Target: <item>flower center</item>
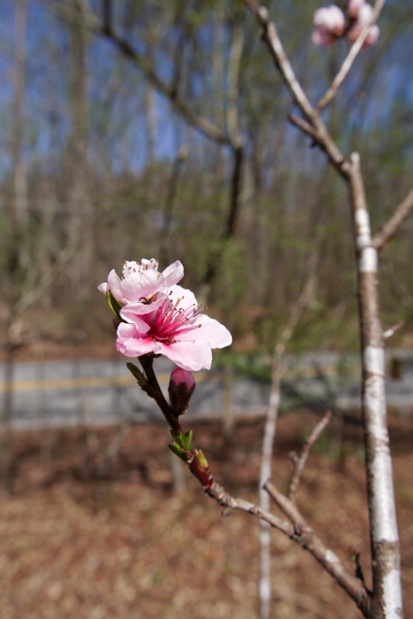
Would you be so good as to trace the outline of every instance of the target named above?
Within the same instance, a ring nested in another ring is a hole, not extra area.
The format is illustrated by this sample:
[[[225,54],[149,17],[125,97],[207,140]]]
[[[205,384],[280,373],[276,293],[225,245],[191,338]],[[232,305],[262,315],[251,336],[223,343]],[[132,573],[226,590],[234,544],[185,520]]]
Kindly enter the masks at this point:
[[[141,275],[142,275],[151,270],[158,273],[158,262],[153,258],[149,260],[147,259],[142,259],[140,263],[133,261],[126,261],[123,263],[122,272],[123,278],[124,278],[135,273]]]
[[[203,308],[194,304],[186,308],[178,307],[184,298],[179,298],[174,302],[167,298],[156,312],[152,319],[151,328],[148,335],[155,340],[168,344],[175,343],[178,336],[199,328],[201,324],[194,324],[194,320],[198,314],[202,312]]]

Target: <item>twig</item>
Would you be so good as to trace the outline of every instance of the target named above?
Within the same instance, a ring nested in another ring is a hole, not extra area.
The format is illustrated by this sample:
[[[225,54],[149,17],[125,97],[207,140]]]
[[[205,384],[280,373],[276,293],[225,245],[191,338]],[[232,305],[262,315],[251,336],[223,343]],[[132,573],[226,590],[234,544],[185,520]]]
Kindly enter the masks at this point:
[[[269,510],[269,498],[263,484],[271,477],[271,465],[280,399],[280,385],[283,372],[282,359],[288,343],[292,336],[312,293],[314,286],[314,274],[318,260],[318,252],[314,251],[311,256],[307,277],[302,290],[291,311],[287,322],[274,349],[272,361],[272,372],[270,396],[263,439],[259,490],[260,496],[260,506],[264,509]],[[270,615],[271,587],[270,535],[267,523],[261,520],[260,535],[260,583],[259,587],[260,599],[260,619],[269,619]]]
[[[173,434],[177,434],[182,433],[182,427],[172,409],[166,400],[159,385],[156,375],[153,368],[153,357],[152,357],[146,355],[139,358],[141,364],[144,370],[149,383],[150,389],[146,389],[148,395],[155,400],[164,416]]]
[[[291,454],[291,458],[294,464],[294,472],[289,486],[288,497],[292,503],[295,503],[302,475],[308,456],[312,447],[325,428],[331,420],[332,415],[330,411],[327,411],[321,420],[318,421],[313,430],[305,442],[299,455],[294,452]]]
[[[402,329],[404,325],[404,321],[401,321],[396,324],[390,328],[385,331],[384,330],[383,336],[385,340],[389,339],[390,338],[401,329]]]
[[[320,538],[316,535],[294,503],[287,497],[277,490],[277,488],[269,481],[265,484],[265,488],[270,496],[279,508],[289,519],[293,526],[295,534],[289,538],[297,543],[303,548],[311,553],[327,572],[331,574],[356,603],[363,613],[367,613],[370,602],[370,597],[369,593],[360,580],[349,572],[335,553],[324,544]]]
[[[266,483],[265,488],[271,497],[290,520],[291,524],[250,502],[239,498],[235,498],[225,491],[223,487],[214,482],[206,492],[212,498],[225,508],[224,515],[228,515],[233,510],[242,511],[253,515],[284,534],[313,555],[334,578],[337,582],[350,596],[365,615],[370,605],[370,595],[359,579],[351,574],[333,551],[326,547],[319,537],[315,535],[312,529],[306,522],[294,504],[277,490],[270,482]]]
[[[331,85],[324,95],[317,104],[317,110],[320,111],[330,103],[337,93],[348,74],[367,37],[370,28],[377,20],[386,0],[377,0],[375,4],[372,16],[370,21],[361,32],[349,51],[349,52]]]
[[[394,236],[398,229],[404,221],[413,211],[413,190],[412,188],[402,202],[397,206],[393,214],[383,226],[379,232],[372,238],[372,246],[379,251],[383,249],[391,238]]]
[[[186,121],[190,125],[194,127],[207,137],[219,144],[226,145],[231,145],[231,139],[228,134],[206,118],[196,113],[178,93],[175,84],[169,85],[159,74],[148,58],[143,55],[124,38],[116,32],[111,19],[111,3],[105,0],[102,23],[97,19],[88,3],[81,0],[78,6],[81,16],[81,25],[97,35],[103,36],[113,44],[123,56],[134,63],[153,87],[159,92],[169,99],[174,108]]]
[[[288,120],[293,124],[313,138],[315,140],[317,140],[317,134],[313,127],[307,121],[292,113],[288,115]]]
[[[340,174],[348,178],[349,166],[343,155],[331,137],[326,127],[319,114],[318,110],[314,109],[306,95],[295,74],[283,47],[281,42],[274,22],[270,20],[267,10],[263,7],[258,7],[254,0],[243,0],[248,8],[256,17],[262,29],[263,33],[262,37],[268,48],[277,69],[280,73],[288,89],[291,93],[295,102],[303,113],[308,125],[312,127],[314,131],[309,131],[309,126],[305,131],[311,135],[318,146],[327,154],[330,161],[336,168]],[[289,118],[295,124],[299,124],[295,115]]]

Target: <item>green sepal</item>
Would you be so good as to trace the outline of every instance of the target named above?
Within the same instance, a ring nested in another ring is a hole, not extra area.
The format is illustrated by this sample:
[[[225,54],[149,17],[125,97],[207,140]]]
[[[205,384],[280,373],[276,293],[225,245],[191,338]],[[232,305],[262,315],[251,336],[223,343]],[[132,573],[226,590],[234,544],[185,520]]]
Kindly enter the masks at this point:
[[[148,382],[147,378],[137,366],[130,362],[127,362],[126,365],[128,369],[137,381],[138,383],[141,387],[143,390],[147,386]]]
[[[169,449],[182,460],[185,462],[187,462],[186,452],[184,451],[174,442],[174,443],[168,445]]]
[[[173,434],[173,443],[169,445],[169,447],[173,453],[174,453],[183,460],[187,461],[190,454],[191,447],[193,434],[193,432],[191,429],[183,433],[177,434]]]
[[[195,452],[196,457],[198,462],[200,466],[204,468],[208,468],[208,462],[204,454],[201,450],[196,449]]]
[[[121,321],[122,321],[122,319],[120,315],[120,311],[122,307],[122,306],[112,294],[110,290],[109,289],[106,293],[106,298],[109,306],[114,315]]]
[[[191,429],[180,435],[180,440],[182,448],[186,450],[186,451],[190,451],[192,442],[193,435],[193,431]]]

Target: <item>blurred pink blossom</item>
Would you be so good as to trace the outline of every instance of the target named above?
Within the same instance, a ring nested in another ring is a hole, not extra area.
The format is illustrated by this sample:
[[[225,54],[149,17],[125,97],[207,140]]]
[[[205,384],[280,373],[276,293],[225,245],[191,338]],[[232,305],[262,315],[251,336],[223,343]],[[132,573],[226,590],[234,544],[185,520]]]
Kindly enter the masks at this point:
[[[361,7],[365,4],[365,0],[349,0],[348,6],[347,8],[347,12],[350,18],[355,19],[357,18]]]
[[[373,14],[373,7],[369,4],[363,3],[359,8],[356,19],[354,23],[347,34],[348,41],[354,42],[358,37],[362,31],[371,21]],[[363,44],[363,48],[367,48],[370,47],[376,43],[379,37],[380,31],[379,27],[374,23],[369,29],[368,34]]]
[[[335,5],[330,5],[330,6],[318,9],[314,14],[313,22],[315,27],[312,36],[312,40],[316,45],[327,46],[330,44],[343,33],[345,26],[345,18],[343,13],[339,7]]]
[[[355,41],[366,26],[370,23],[373,13],[373,7],[364,0],[349,0],[347,7],[347,17],[339,7],[335,5],[319,8],[314,14],[313,22],[315,27],[312,34],[312,41],[319,46],[328,46],[340,38],[345,38],[351,42]],[[367,48],[373,45],[377,42],[380,32],[379,27],[373,24],[369,30],[368,34],[362,48]]]

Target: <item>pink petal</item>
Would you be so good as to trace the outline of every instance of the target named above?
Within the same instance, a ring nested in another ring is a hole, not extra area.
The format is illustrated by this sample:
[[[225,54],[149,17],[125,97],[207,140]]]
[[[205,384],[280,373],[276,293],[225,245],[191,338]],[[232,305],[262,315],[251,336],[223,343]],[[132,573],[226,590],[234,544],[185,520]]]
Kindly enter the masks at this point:
[[[352,18],[357,18],[359,12],[361,7],[365,2],[365,0],[349,0],[348,7],[347,6],[348,15]]]
[[[132,357],[136,357],[153,352],[156,352],[159,347],[152,339],[140,334],[137,330],[135,326],[131,324],[121,323],[117,330],[117,337],[116,346],[117,350],[126,356]]]
[[[208,342],[211,348],[222,348],[228,346],[232,343],[232,337],[227,328],[216,320],[204,315],[200,315],[199,318],[200,328],[196,335]]]
[[[190,371],[198,371],[204,369],[210,369],[212,364],[212,353],[210,347],[203,341],[194,341],[190,342],[180,341],[170,345],[162,345],[160,352],[174,362],[177,366]]]
[[[182,309],[186,309],[193,306],[195,310],[198,306],[198,302],[194,294],[190,289],[186,289],[179,285],[173,285],[170,290],[168,296],[173,303],[180,302],[179,305]]]
[[[176,261],[170,265],[162,272],[163,280],[163,285],[168,288],[174,285],[181,280],[184,275],[184,267],[180,261]]]

